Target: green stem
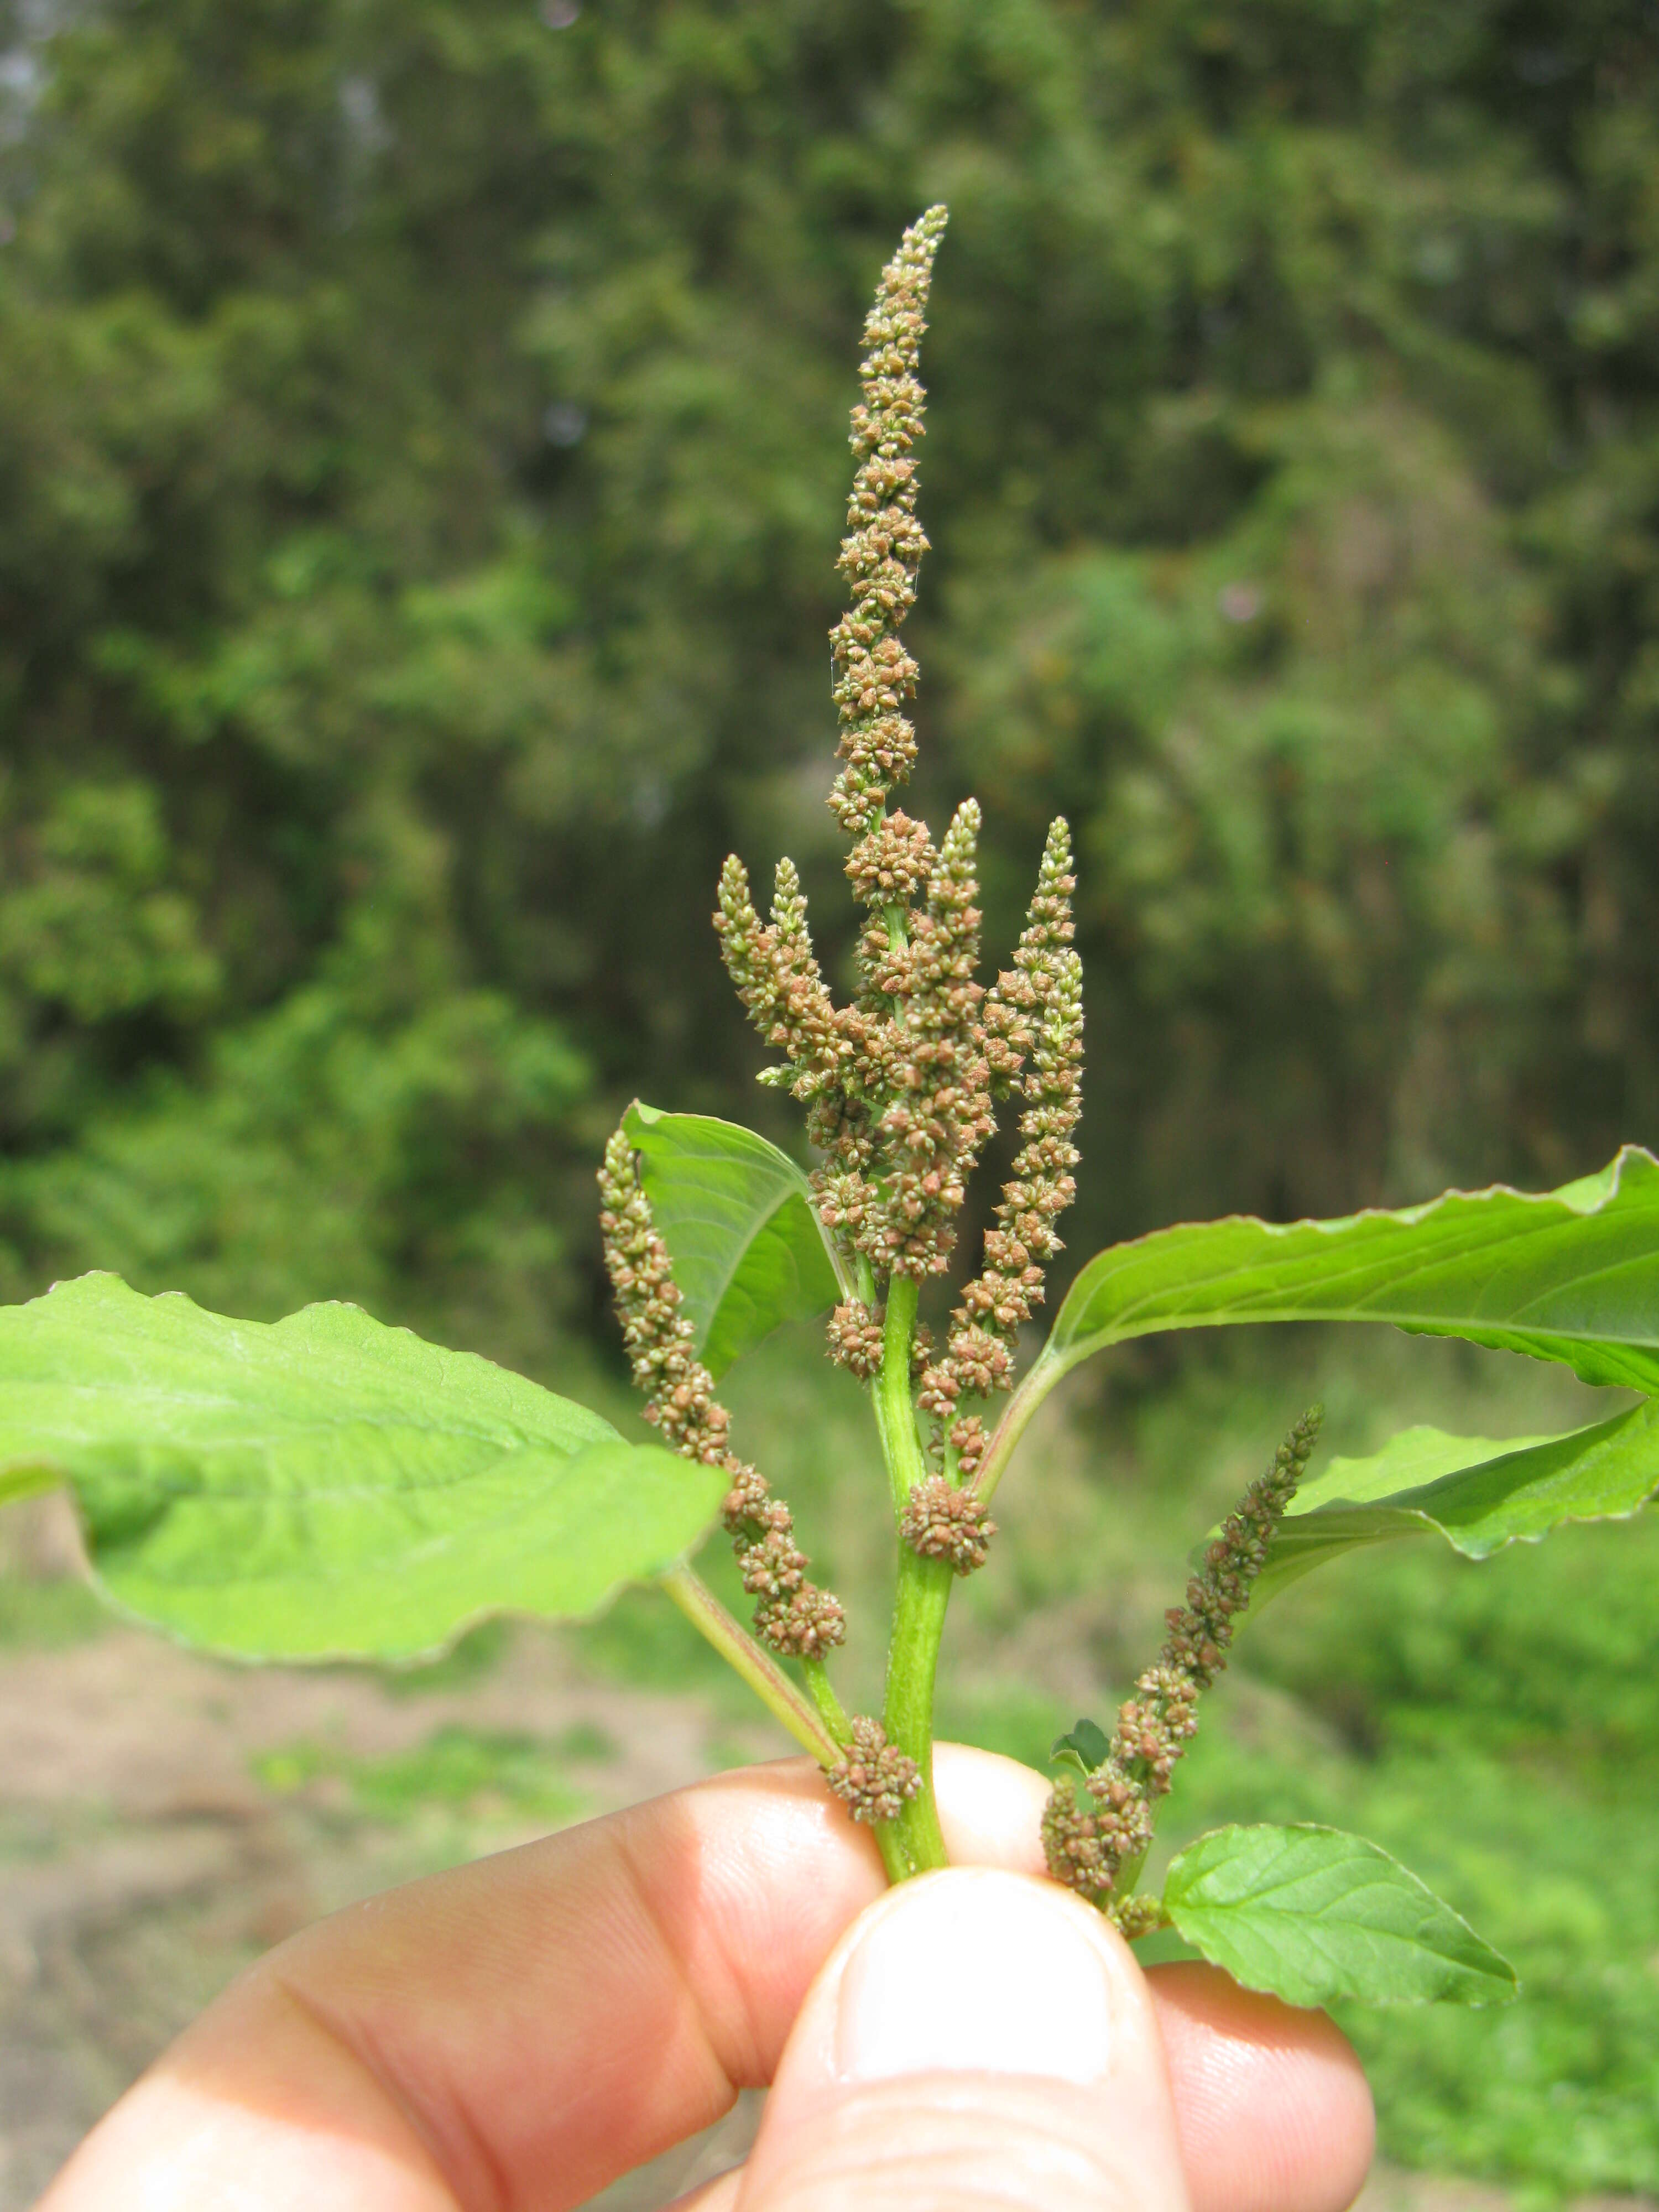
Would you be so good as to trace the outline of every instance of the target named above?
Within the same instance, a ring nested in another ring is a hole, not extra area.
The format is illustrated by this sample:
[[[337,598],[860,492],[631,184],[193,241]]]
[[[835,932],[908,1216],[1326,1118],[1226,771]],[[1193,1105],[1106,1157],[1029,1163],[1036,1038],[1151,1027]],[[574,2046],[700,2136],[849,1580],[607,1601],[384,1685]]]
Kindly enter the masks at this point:
[[[1014,1393],[993,1434],[973,1486],[977,1496],[988,1502],[1029,1423],[1057,1383],[1070,1371],[1071,1363],[1050,1353],[1046,1346]]]
[[[902,1512],[911,1489],[924,1478],[927,1469],[916,1425],[910,1377],[910,1360],[920,1286],[912,1279],[893,1276],[888,1286],[882,1367],[872,1387],[874,1409],[889,1475],[896,1520]]]
[[[837,1745],[844,1748],[852,1741],[852,1729],[848,1717],[830,1679],[824,1662],[820,1659],[805,1659],[802,1663],[809,1692],[827,1729]]]
[[[823,1765],[832,1765],[840,1755],[840,1747],[830,1729],[770,1654],[755,1641],[689,1566],[682,1565],[659,1577],[660,1586],[688,1620],[753,1690],[788,1732]]]
[[[884,1718],[887,1738],[915,1761],[921,1786],[895,1822],[878,1825],[875,1834],[891,1881],[947,1864],[933,1791],[932,1759],[933,1690],[940,1640],[953,1573],[948,1563],[922,1559],[901,1541]],[[914,1279],[895,1275],[888,1285],[882,1368],[872,1387],[872,1399],[897,1520],[911,1491],[928,1473],[915,1419],[909,1367],[920,1288]]]
[[[901,1542],[884,1717],[886,1737],[915,1760],[921,1786],[891,1826],[906,1862],[906,1873],[917,1873],[948,1865],[933,1789],[933,1698],[938,1659],[955,1570],[948,1560],[923,1559]]]
[[[898,1822],[877,1823],[871,1832],[879,1850],[890,1885],[895,1885],[925,1869],[915,1862]]]

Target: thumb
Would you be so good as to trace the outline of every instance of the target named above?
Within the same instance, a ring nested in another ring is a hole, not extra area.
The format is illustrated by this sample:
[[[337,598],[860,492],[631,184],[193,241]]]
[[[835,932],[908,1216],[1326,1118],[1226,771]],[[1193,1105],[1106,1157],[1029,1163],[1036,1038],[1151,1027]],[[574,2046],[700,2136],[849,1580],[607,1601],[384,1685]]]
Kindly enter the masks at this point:
[[[740,2212],[1188,2212],[1172,2100],[1150,1994],[1126,1944],[1097,1913],[1060,1888],[1005,1871],[953,1869],[904,1884],[866,1912],[842,1940],[810,1991],[785,2051],[737,2202]]]

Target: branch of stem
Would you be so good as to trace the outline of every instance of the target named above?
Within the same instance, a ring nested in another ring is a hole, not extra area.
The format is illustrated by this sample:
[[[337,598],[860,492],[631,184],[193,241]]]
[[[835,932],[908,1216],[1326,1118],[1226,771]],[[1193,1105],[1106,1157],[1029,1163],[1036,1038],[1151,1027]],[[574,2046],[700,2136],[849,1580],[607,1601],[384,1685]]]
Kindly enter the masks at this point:
[[[832,1765],[840,1756],[840,1747],[825,1721],[773,1657],[742,1626],[689,1565],[682,1564],[659,1577],[661,1587],[681,1612],[750,1687],[791,1735],[823,1765]],[[833,1700],[835,1694],[825,1680],[823,1687]]]
[[[829,1677],[826,1666],[822,1659],[805,1659],[802,1662],[809,1692],[824,1724],[838,1747],[844,1748],[853,1741],[849,1719]]]
[[[1070,1364],[1049,1353],[1046,1346],[1012,1395],[993,1434],[972,1487],[985,1502],[991,1498],[1027,1426],[1051,1391],[1070,1370]]]

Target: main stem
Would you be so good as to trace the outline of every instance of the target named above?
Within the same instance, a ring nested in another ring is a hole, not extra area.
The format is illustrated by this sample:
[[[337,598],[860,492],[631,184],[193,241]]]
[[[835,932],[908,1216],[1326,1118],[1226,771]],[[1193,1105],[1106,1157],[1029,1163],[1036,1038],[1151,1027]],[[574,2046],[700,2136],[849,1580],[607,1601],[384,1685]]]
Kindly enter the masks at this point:
[[[896,1880],[948,1864],[933,1783],[933,1716],[937,1662],[953,1573],[950,1562],[921,1558],[901,1540],[884,1717],[886,1738],[915,1761],[921,1787],[895,1821],[877,1830],[890,1876]],[[873,1387],[876,1415],[890,1476],[896,1517],[927,1470],[916,1426],[909,1368],[920,1289],[915,1280],[895,1274],[889,1282],[882,1366]]]

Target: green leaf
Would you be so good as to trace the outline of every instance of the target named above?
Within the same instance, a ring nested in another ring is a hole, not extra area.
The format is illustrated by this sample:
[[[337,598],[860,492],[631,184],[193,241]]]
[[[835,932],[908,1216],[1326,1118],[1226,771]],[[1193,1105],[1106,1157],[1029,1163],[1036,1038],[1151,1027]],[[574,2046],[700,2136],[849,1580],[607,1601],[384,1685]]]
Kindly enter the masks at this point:
[[[1045,1357],[1065,1369],[1108,1345],[1158,1330],[1285,1321],[1375,1321],[1565,1363],[1587,1382],[1659,1392],[1659,1160],[1627,1146],[1604,1171],[1547,1194],[1524,1194],[1501,1187],[1474,1194],[1450,1193],[1413,1208],[1279,1225],[1246,1216],[1170,1228],[1101,1253],[1081,1271],[1059,1313]]]
[[[1286,1510],[1291,1516],[1311,1514],[1332,1502],[1358,1504],[1390,1498],[1403,1492],[1421,1487],[1489,1460],[1555,1441],[1554,1437],[1527,1435],[1504,1439],[1455,1436],[1425,1425],[1400,1431],[1377,1454],[1362,1458],[1333,1456],[1318,1474],[1303,1482]]]
[[[1298,1493],[1274,1534],[1253,1596],[1257,1605],[1314,1567],[1358,1547],[1425,1533],[1437,1533],[1464,1555],[1480,1559],[1513,1540],[1536,1541],[1565,1522],[1628,1517],[1659,1492],[1659,1407],[1650,1401],[1601,1423],[1554,1437],[1508,1440],[1454,1437],[1430,1428],[1407,1429],[1369,1460],[1337,1459]]]
[[[568,1618],[592,1613],[624,1582],[658,1574],[692,1546],[718,1510],[727,1477],[651,1446],[628,1445],[597,1415],[477,1356],[441,1350],[346,1304],[317,1304],[271,1326],[207,1313],[178,1293],[146,1298],[110,1274],[93,1274],[0,1313],[0,1493],[9,1469],[52,1468],[73,1486],[97,1578],[118,1607],[195,1644],[243,1657],[405,1659],[432,1653],[465,1626],[496,1611]]]
[[[698,1354],[716,1378],[783,1322],[812,1316],[848,1295],[810,1199],[810,1187],[803,1172],[779,1149],[747,1128],[709,1117],[665,1113],[635,1102],[625,1120],[658,1230],[667,1244],[684,1311],[696,1327]]]
[[[1227,1826],[1200,1838],[1170,1866],[1162,1903],[1179,1935],[1245,1986],[1274,1994],[1297,2006],[1320,2006],[1345,1996],[1382,2004],[1449,2000],[1474,2005],[1509,2000],[1517,1988],[1513,1970],[1461,1917],[1385,1851],[1366,1840],[1322,1826]]]
[[[1110,1741],[1098,1725],[1090,1719],[1079,1719],[1072,1730],[1056,1738],[1049,1753],[1051,1761],[1069,1765],[1084,1773],[1092,1773],[1103,1765],[1110,1753]]]

